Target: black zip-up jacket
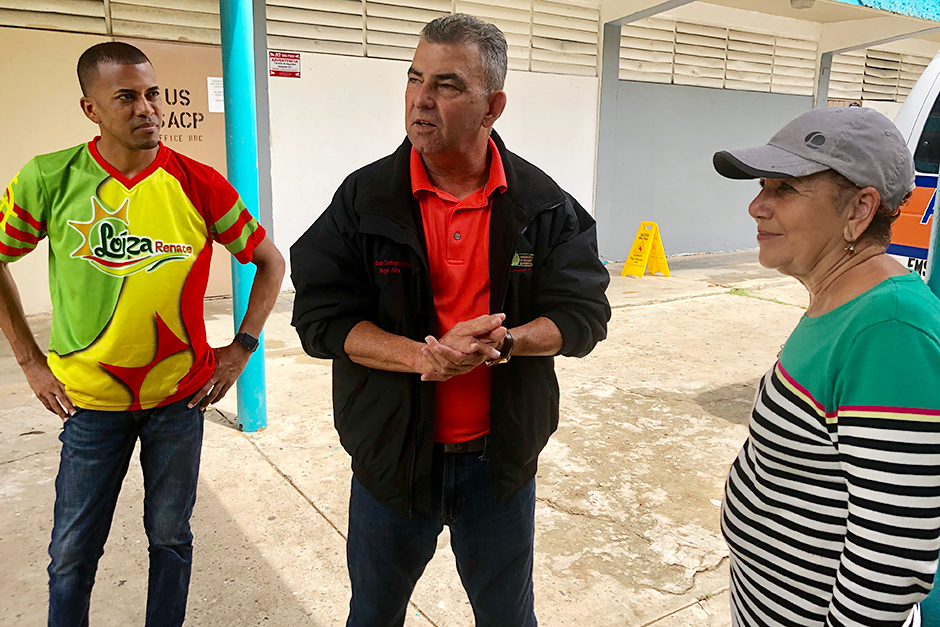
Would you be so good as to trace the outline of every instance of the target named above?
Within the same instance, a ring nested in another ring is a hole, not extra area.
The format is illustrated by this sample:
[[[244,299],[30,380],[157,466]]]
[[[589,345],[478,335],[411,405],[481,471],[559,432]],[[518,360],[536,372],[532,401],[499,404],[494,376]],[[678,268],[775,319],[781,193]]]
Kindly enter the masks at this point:
[[[436,331],[436,319],[419,204],[412,192],[410,174],[410,142],[406,139],[396,152],[351,174],[337,191],[328,209],[291,248],[291,277],[296,290],[292,322],[308,355],[333,360],[333,401],[335,425],[358,480],[379,501],[405,515],[431,511],[431,473],[434,415],[434,383],[420,382],[420,375],[371,369],[352,362],[343,348],[347,335],[356,324],[367,319],[388,332],[420,341]],[[544,316],[555,322],[563,338],[561,355],[586,356],[605,335],[611,309],[604,294],[610,275],[598,259],[595,222],[590,215],[546,174],[508,150],[493,132],[506,171],[507,191],[494,194],[491,213],[489,254],[491,312],[505,312],[508,329]],[[537,457],[558,425],[559,395],[552,357],[518,357],[493,368],[488,449],[493,490],[499,502],[512,496],[536,474]]]

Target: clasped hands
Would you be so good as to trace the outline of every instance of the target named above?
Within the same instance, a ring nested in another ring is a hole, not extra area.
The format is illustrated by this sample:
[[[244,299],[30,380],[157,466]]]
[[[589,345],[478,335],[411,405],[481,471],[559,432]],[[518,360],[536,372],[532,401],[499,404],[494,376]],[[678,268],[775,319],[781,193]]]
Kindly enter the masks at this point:
[[[501,346],[508,330],[502,325],[506,317],[503,313],[480,316],[457,324],[438,340],[430,335],[425,338],[425,344],[420,347],[417,370],[421,375],[421,381],[444,381],[458,375],[465,374],[486,361],[499,358]]]

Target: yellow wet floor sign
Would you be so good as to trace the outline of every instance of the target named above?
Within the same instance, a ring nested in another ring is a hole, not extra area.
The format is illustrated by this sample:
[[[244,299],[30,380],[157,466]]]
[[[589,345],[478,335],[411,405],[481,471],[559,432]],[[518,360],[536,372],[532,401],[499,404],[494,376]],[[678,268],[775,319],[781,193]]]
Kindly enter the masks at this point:
[[[660,273],[666,277],[670,275],[662,242],[657,223],[645,221],[640,225],[622,272],[620,276],[633,276],[640,279],[644,274],[646,269],[651,273]]]

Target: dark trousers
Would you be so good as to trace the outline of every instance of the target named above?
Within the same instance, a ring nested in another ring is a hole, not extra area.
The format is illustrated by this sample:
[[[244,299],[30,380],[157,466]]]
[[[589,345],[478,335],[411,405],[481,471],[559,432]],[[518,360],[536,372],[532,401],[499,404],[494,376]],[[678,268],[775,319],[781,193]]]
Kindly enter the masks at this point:
[[[470,600],[477,627],[536,627],[532,578],[533,562],[535,487],[534,478],[509,501],[496,503],[489,480],[489,465],[484,453],[444,454],[440,445],[436,445],[434,463],[436,512],[412,518],[401,515],[375,500],[357,480],[353,477],[350,506],[347,558],[352,587],[352,597],[347,627],[390,627],[403,625],[409,600],[415,585],[435,551],[437,539],[445,524],[449,526],[459,576]]]
[[[147,627],[180,626],[184,619],[192,562],[192,536],[189,523],[195,501],[203,428],[203,414],[198,408],[188,409],[186,399],[166,406],[147,410],[123,412],[80,410],[66,421],[60,439],[62,446],[60,465],[56,483],[56,497],[48,573],[50,598],[48,623],[50,627],[87,627],[90,598],[98,563],[108,536],[119,492],[138,437],[141,441],[140,458],[144,479],[144,524],[149,543],[150,564],[146,623]]]

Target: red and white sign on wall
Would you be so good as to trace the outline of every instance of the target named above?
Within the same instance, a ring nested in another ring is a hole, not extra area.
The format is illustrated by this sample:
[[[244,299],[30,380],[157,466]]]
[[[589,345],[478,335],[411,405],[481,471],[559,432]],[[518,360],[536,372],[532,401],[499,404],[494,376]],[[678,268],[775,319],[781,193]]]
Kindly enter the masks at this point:
[[[301,57],[300,53],[269,51],[269,76],[297,78],[301,78]]]

